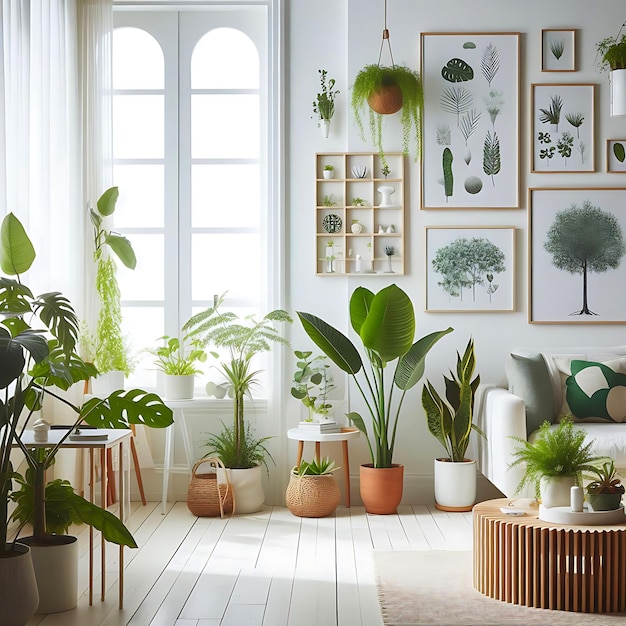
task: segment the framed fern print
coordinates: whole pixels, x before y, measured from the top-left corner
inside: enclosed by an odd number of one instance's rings
[[[519,208],[519,33],[511,32],[458,33],[440,32],[421,34],[421,73],[424,95],[424,109],[422,123],[422,161],[421,209]]]
[[[531,85],[532,173],[582,173],[595,171],[594,146],[594,114],[595,84],[581,84],[549,83]]]

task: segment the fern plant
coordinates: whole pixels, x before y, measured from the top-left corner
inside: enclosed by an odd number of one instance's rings
[[[581,429],[575,429],[571,418],[566,415],[555,428],[549,421],[542,422],[537,437],[531,442],[518,437],[511,437],[521,445],[513,454],[514,460],[509,467],[513,467],[524,464],[525,472],[517,488],[518,493],[527,486],[534,486],[536,494],[539,495],[539,485],[542,477],[567,476],[574,476],[580,485],[583,472],[594,472],[597,465],[604,458],[593,454],[593,440],[585,443],[586,433]]]

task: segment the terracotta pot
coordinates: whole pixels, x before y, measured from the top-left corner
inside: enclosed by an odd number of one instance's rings
[[[402,108],[403,100],[402,92],[399,86],[394,82],[389,82],[386,84],[382,84],[378,91],[372,93],[368,96],[367,101],[370,108],[377,113],[382,114],[394,114]]]
[[[397,512],[397,508],[401,501],[403,489],[403,465],[394,464],[389,468],[374,468],[372,464],[363,464],[360,468],[360,494],[367,513],[376,514],[392,514]]]

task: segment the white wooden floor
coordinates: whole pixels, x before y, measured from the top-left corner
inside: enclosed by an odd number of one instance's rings
[[[471,513],[443,513],[428,505],[402,506],[396,516],[368,516],[362,507],[338,508],[333,518],[304,519],[293,516],[283,507],[267,507],[260,513],[222,520],[218,518],[196,518],[188,510],[184,501],[170,506],[167,515],[162,515],[160,503],[132,503],[132,515],[128,524],[140,548],[125,551],[124,609],[118,609],[118,547],[110,544],[107,549],[106,600],[100,601],[100,577],[96,577],[93,607],[87,604],[88,534],[84,528],[79,534],[81,595],[77,609],[55,615],[35,616],[27,626],[91,626],[95,625],[176,626],[382,626],[375,583],[372,550],[469,550],[472,544]],[[96,547],[96,572],[100,572],[100,550]]]

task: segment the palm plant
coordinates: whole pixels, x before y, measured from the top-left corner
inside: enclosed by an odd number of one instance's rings
[[[540,108],[541,115],[539,116],[539,120],[543,123],[547,123],[555,125],[557,133],[560,120],[561,111],[563,106],[563,102],[561,97],[559,94],[550,97],[550,104],[548,109]]]
[[[371,422],[368,426],[358,412],[350,412],[347,417],[366,437],[372,462],[375,468],[388,468],[392,466],[398,421],[406,393],[423,377],[426,356],[435,343],[454,329],[434,332],[414,342],[415,330],[415,319],[413,306],[407,294],[394,283],[375,294],[364,287],[358,287],[352,294],[349,305],[351,326],[361,340],[365,360],[350,339],[323,320],[309,313],[297,312],[304,329],[319,349],[343,371],[351,376],[368,410]],[[385,375],[387,365],[394,362],[395,366],[392,383],[388,389]],[[394,392],[397,387],[401,395],[394,404]]]
[[[221,437],[225,446],[222,452],[228,452],[228,457],[221,457],[222,462],[228,467],[241,469],[253,467],[255,463],[251,461],[247,452],[250,431],[246,427],[244,417],[244,397],[250,396],[252,387],[257,384],[260,371],[253,369],[253,359],[258,353],[269,351],[273,343],[288,345],[287,340],[280,335],[274,324],[293,321],[286,311],[279,309],[269,312],[259,322],[250,315],[242,320],[233,312],[222,312],[218,309],[224,301],[225,293],[215,301],[213,306],[191,317],[182,328],[191,340],[196,339],[206,346],[210,345],[227,350],[228,358],[220,364],[219,369],[228,382],[232,385],[234,397],[232,430],[225,427]],[[258,449],[266,439],[261,439],[254,448]],[[219,353],[211,352],[215,358],[219,358]]]

